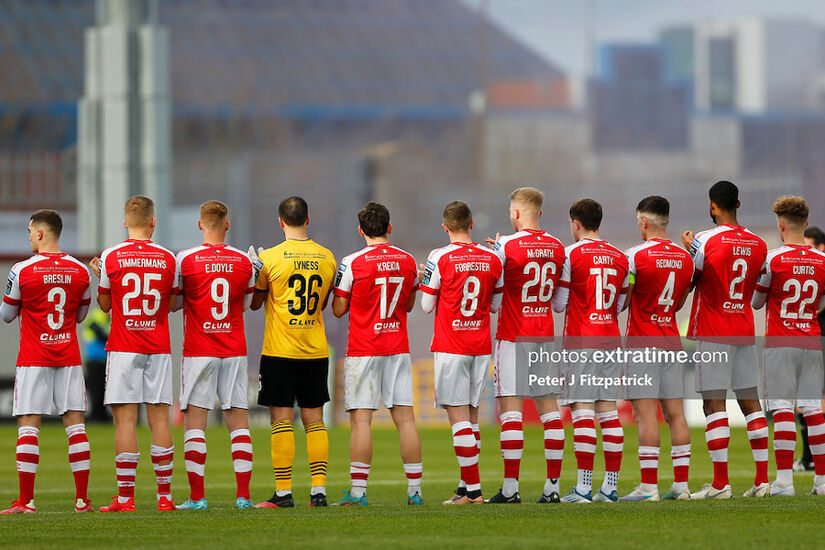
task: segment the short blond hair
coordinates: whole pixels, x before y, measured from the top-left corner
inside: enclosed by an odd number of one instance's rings
[[[126,225],[131,228],[147,228],[151,226],[151,221],[155,215],[154,202],[149,197],[142,195],[136,195],[131,197],[125,202],[124,213]]]
[[[792,226],[798,229],[804,228],[808,219],[809,211],[809,207],[807,202],[803,197],[785,195],[778,198],[773,205],[773,212],[780,218],[784,220]]]
[[[200,220],[202,225],[209,229],[221,229],[224,225],[228,216],[228,207],[222,202],[215,200],[211,200],[202,204],[200,208]]]
[[[527,210],[533,210],[537,215],[541,210],[543,205],[544,195],[542,192],[537,189],[530,187],[523,187],[514,190],[510,195],[511,202],[525,206]]]

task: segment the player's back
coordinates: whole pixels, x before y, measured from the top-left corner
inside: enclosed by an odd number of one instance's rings
[[[565,248],[557,238],[542,230],[527,229],[508,236],[501,237],[495,244],[495,251],[503,263],[504,283],[501,310],[499,315],[496,336],[500,340],[515,341],[520,338],[533,339],[552,340],[554,329],[553,317],[550,302],[560,276],[565,257]]]
[[[500,259],[492,251],[482,248],[476,243],[453,243],[445,247],[432,251],[429,256],[421,288],[423,292],[437,295],[434,329],[431,351],[465,355],[490,355],[492,346],[490,335],[490,308],[493,294],[501,291],[503,269]]]
[[[695,288],[688,336],[705,340],[746,345],[753,343],[754,323],[751,301],[758,277],[767,254],[767,247],[762,239],[744,227],[729,225],[721,225],[713,229],[697,234],[690,248],[695,267]]]
[[[377,356],[409,353],[407,329],[407,304],[410,296],[418,287],[417,267],[415,259],[408,252],[387,243],[369,245],[361,250],[344,258],[341,263],[336,280],[336,295],[349,298],[349,328],[347,348],[347,356]]]
[[[694,268],[692,259],[686,251],[671,241],[664,239],[651,239],[628,250],[626,254],[629,262],[630,284],[634,285],[628,314],[627,335],[627,346],[632,347],[654,346],[665,349],[681,349],[681,342],[676,321],[676,311],[682,296],[690,287],[692,281]]]
[[[183,356],[218,357],[233,357],[246,355],[246,344],[243,315],[245,297],[254,291],[254,270],[251,262],[246,254],[230,246],[204,244],[178,253],[177,259],[179,274],[179,287],[184,299],[184,333]]]
[[[757,287],[758,291],[767,293],[766,347],[789,347],[811,349],[820,349],[820,328],[816,318],[817,310],[825,292],[825,254],[811,247],[803,245],[784,245],[768,252],[763,270]]]
[[[148,354],[170,354],[170,340],[168,324],[169,300],[174,291],[177,279],[175,256],[168,250],[152,241],[130,239],[103,252],[101,256],[101,275],[99,293],[111,294],[112,320],[111,329],[107,343],[107,351]]]
[[[267,356],[297,359],[319,359],[329,356],[322,312],[324,302],[332,286],[336,265],[333,254],[327,249],[310,239],[303,240],[287,239],[282,243],[263,252],[260,258],[263,264],[256,289],[269,289],[266,304],[266,329],[262,354]]]
[[[622,251],[603,240],[583,239],[565,248],[567,257],[559,284],[569,287],[569,294],[565,322],[565,348],[612,348],[620,345],[620,332],[618,324],[618,305],[620,295],[627,291],[628,259]]]
[[[76,335],[77,313],[80,306],[88,306],[90,302],[90,279],[88,269],[79,261],[66,253],[39,253],[26,260],[15,264],[11,271],[4,301],[19,308],[20,330],[20,344],[17,366],[71,366],[82,364]]]

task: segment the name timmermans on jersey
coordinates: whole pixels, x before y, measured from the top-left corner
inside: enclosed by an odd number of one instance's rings
[[[132,257],[134,258],[126,258],[118,259],[118,265],[122,268],[146,268],[167,269],[167,264],[166,259],[161,258]]]

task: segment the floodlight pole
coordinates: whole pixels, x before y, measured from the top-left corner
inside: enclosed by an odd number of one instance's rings
[[[155,201],[157,223],[154,241],[167,244],[170,236],[171,184],[171,107],[169,73],[169,33],[157,24],[157,0],[96,0],[96,24],[85,32],[85,92],[78,104],[78,197],[79,241],[81,252],[95,253],[122,240],[125,234],[123,226],[123,206],[128,196],[145,193]]]

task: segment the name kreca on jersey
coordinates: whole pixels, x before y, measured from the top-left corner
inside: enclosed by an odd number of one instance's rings
[[[392,355],[409,352],[407,333],[407,305],[411,293],[419,288],[415,258],[401,249],[385,243],[371,245],[346,257],[341,262],[336,279],[335,295],[349,299],[349,313],[350,317],[347,350],[347,357]]]

